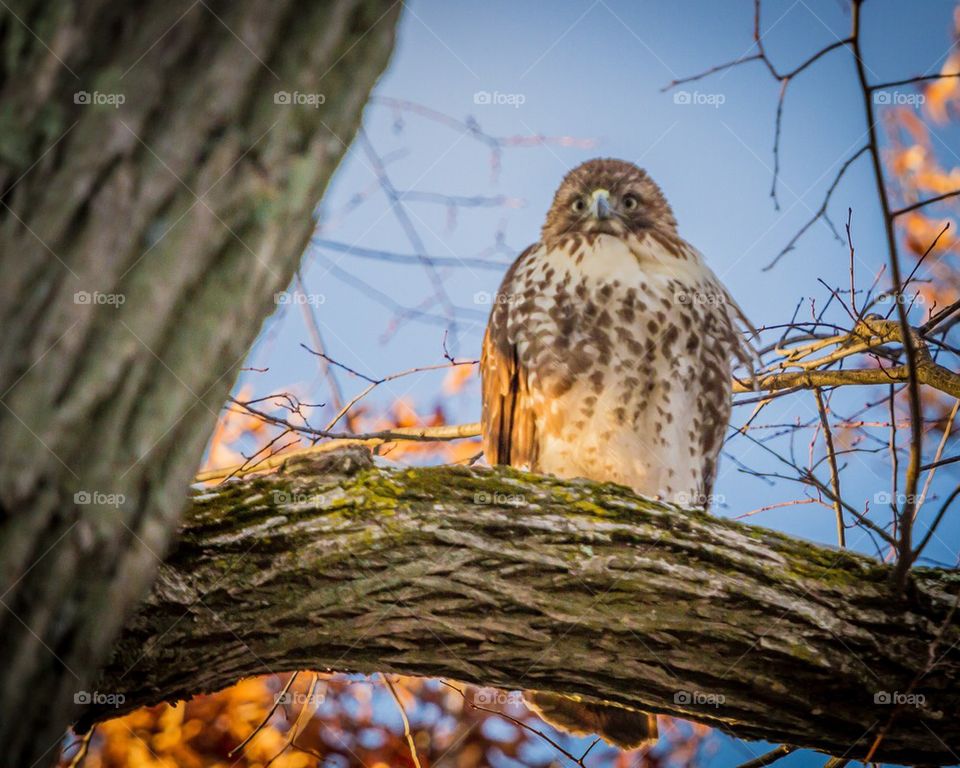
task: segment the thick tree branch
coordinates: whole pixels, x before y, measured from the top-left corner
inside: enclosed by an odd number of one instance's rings
[[[784,358],[780,363],[781,368],[800,367],[806,370],[763,373],[758,374],[756,389],[771,391],[796,388],[813,389],[817,387],[890,384],[909,380],[910,370],[908,363],[886,367],[842,369],[830,369],[826,367],[848,357],[878,350],[884,345],[894,343],[904,345],[904,335],[898,322],[871,315],[859,321],[853,331],[825,339],[820,339],[806,346],[782,350]],[[918,329],[910,328],[910,335],[914,358],[914,372],[919,383],[932,387],[954,397],[960,398],[960,374],[936,363],[928,350],[926,341]],[[754,391],[753,381],[735,381],[733,387],[735,394]],[[817,359],[801,362],[807,355],[831,346],[836,348],[831,352]]]
[[[877,749],[875,760],[909,763],[954,763],[960,742],[960,651],[960,626],[951,612],[960,594],[960,574],[940,570],[914,569],[911,590],[903,599],[892,589],[891,568],[861,556],[805,543],[776,533],[643,499],[618,486],[556,480],[512,471],[447,467],[395,470],[372,467],[367,454],[357,447],[286,465],[278,474],[229,483],[195,497],[178,544],[162,567],[154,591],[121,640],[97,690],[124,694],[122,709],[89,709],[81,726],[130,708],[222,688],[243,676],[305,668],[431,676],[484,684],[574,693],[700,721],[749,739],[762,739],[863,758],[901,691],[924,697],[922,705],[904,707]],[[937,662],[927,673],[932,648]]]
[[[315,227],[315,209],[360,123],[367,97],[388,61],[402,4],[393,0],[330,0],[306,4],[290,0],[104,0],[55,3],[20,0],[0,3],[0,102],[3,106],[0,166],[0,446],[0,740],[3,765],[40,766],[55,759],[65,729],[78,713],[74,692],[90,685],[124,623],[150,588],[157,552],[165,551],[180,519],[180,506],[225,399],[264,319],[277,309],[277,294],[289,286]]]

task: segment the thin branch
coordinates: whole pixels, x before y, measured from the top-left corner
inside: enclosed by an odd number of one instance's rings
[[[413,374],[451,368],[463,365],[477,365],[480,360],[456,360],[447,352],[445,344],[447,336],[445,331],[444,336],[444,352],[447,362],[433,365],[414,367],[379,378],[373,378],[360,373],[334,360],[322,352],[315,351],[303,344],[299,345],[312,354],[318,356],[331,363],[368,382],[368,386],[341,407],[336,414],[328,423],[323,431],[328,433],[344,415],[358,402],[365,397],[378,386]]]
[[[937,513],[924,537],[913,553],[915,559],[926,547],[946,513],[948,509],[960,494],[960,485],[958,485],[946,499]]]
[[[892,81],[876,84],[869,86],[869,90],[873,91],[926,81],[960,77],[960,73],[943,73],[939,74],[927,75],[913,77],[896,81]]]
[[[440,680],[442,684],[460,694],[465,704],[475,710],[491,713],[508,720],[523,729],[540,737],[564,756],[582,768],[586,768],[584,760],[599,740],[595,740],[579,758],[571,753],[543,732],[529,725],[523,721],[506,713],[479,705],[469,700],[463,691],[445,680]]]
[[[718,65],[713,66],[708,69],[693,75],[681,78],[677,78],[671,81],[661,88],[661,92],[666,92],[678,86],[704,79],[714,74],[752,62],[764,62],[764,56],[761,52],[747,56],[740,57]]]
[[[355,257],[392,263],[415,265],[421,265],[421,260],[417,255],[361,247],[315,237],[311,241],[311,246]],[[502,272],[510,265],[506,261],[499,262],[486,259],[466,257],[443,257],[430,255],[431,261],[438,266],[451,267],[467,267],[473,269],[483,269]]]
[[[780,168],[780,149],[784,103],[788,87],[792,80],[820,59],[836,49],[847,46],[853,42],[852,38],[838,40],[818,50],[793,69],[785,72],[780,72],[770,59],[765,51],[762,39],[760,18],[761,14],[761,0],[754,0],[754,42],[758,49],[757,53],[741,57],[710,68],[700,73],[688,77],[675,79],[662,88],[660,92],[666,92],[680,85],[701,80],[715,74],[752,62],[760,62],[764,64],[768,72],[780,85],[775,116],[773,156],[774,166],[770,194],[776,210],[780,209],[777,190]],[[816,218],[825,217],[826,213],[822,212]]]
[[[272,456],[252,466],[246,467],[242,465],[207,470],[197,474],[193,482],[202,483],[222,480],[231,476],[243,476],[275,470],[290,462],[319,455],[351,445],[362,445],[373,447],[389,442],[408,440],[427,442],[452,440],[476,437],[480,435],[480,422],[474,422],[460,425],[448,425],[429,427],[399,427],[384,431],[361,434],[343,433],[337,438],[300,450]]]
[[[403,732],[409,748],[412,762],[416,768],[421,768],[421,766],[412,733],[408,717],[398,694],[392,682],[385,673],[379,673],[393,699],[400,714],[403,726]]]
[[[276,754],[265,763],[264,768],[268,768],[289,748],[294,745],[295,739],[301,732],[303,727],[312,715],[315,709],[314,698],[316,689],[319,682],[319,677],[315,672],[312,681],[302,708],[287,734],[282,747]]]
[[[823,768],[845,768],[850,761],[848,758],[833,757],[828,760],[824,764]]]
[[[68,749],[74,746],[78,746],[77,751],[70,760],[65,768],[79,768],[83,762],[88,753],[90,744],[97,726],[93,726],[76,741],[67,748]]]
[[[232,757],[239,752],[265,727],[284,699],[300,672],[293,672],[291,676],[281,691],[275,698],[274,704],[260,723],[243,741],[234,748],[228,752],[228,757]]]
[[[960,189],[942,194],[932,198],[926,199],[893,211],[891,215],[895,218],[902,215],[926,206],[948,199],[955,197],[960,196]]]
[[[774,763],[784,757],[792,753],[797,748],[783,744],[756,758],[741,764],[737,768],[763,768]]]
[[[921,471],[926,471],[938,467],[960,462],[960,456],[947,457],[948,458],[926,464],[921,467]]]
[[[426,249],[421,237],[405,207],[402,197],[394,185],[380,157],[376,152],[365,131],[361,128],[357,134],[358,141],[373,168],[374,173],[389,201],[396,218],[414,249],[423,266],[434,289],[434,295],[444,308],[452,328],[456,328],[456,309],[451,300],[441,277],[435,265],[426,253]]]
[[[930,464],[930,469],[929,473],[925,479],[923,487],[921,491],[917,506],[918,514],[922,507],[940,462],[951,432],[954,421],[960,408],[960,399],[957,399],[954,403],[953,407],[949,415],[939,444],[933,460]],[[925,471],[923,466],[920,471]]]
[[[320,328],[320,324],[315,314],[315,308],[313,304],[307,301],[300,302],[302,314],[313,344],[318,349],[323,350],[325,346]],[[336,411],[340,408],[343,401],[342,390],[334,372],[327,361],[323,360],[320,366],[320,372],[328,383],[331,393],[331,405]],[[306,296],[306,291],[301,269],[297,268],[296,275],[297,295]]]
[[[827,215],[828,207],[833,194],[849,167],[862,155],[869,150],[869,146],[865,145],[858,150],[843,163],[826,193],[819,208],[771,261],[763,267],[763,271],[769,271],[787,254],[793,250],[800,239],[818,220],[825,219],[829,222]],[[834,230],[834,234],[839,240],[839,234]]]
[[[822,426],[830,470],[831,483],[834,495],[834,508],[836,516],[838,543],[839,548],[845,548],[845,527],[843,517],[843,510],[841,502],[840,482],[833,439],[822,394],[820,388],[815,388],[814,392]]]
[[[927,335],[938,325],[942,323],[959,310],[960,310],[960,299],[952,304],[939,311],[930,317],[919,329],[922,335]]]

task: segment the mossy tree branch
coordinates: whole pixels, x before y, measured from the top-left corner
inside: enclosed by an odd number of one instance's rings
[[[915,569],[909,597],[896,600],[889,567],[855,554],[828,549],[766,530],[643,499],[618,486],[556,480],[511,471],[441,467],[398,471],[373,467],[363,451],[354,447],[253,480],[232,482],[194,497],[178,545],[163,565],[154,591],[120,641],[98,690],[124,694],[126,709],[222,688],[243,676],[305,668],[445,677],[506,688],[533,688],[588,696],[703,722],[745,738],[782,742],[862,758],[896,708],[883,700],[924,702],[898,708],[874,759],[901,763],[954,764],[960,739],[960,652],[960,628],[953,612],[960,594],[960,573],[941,570]],[[91,708],[80,727],[117,711]]]

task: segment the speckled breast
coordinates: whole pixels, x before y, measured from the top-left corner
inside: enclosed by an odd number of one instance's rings
[[[679,258],[655,238],[632,241],[604,236],[532,251],[517,270],[506,292],[513,305],[507,331],[526,370],[540,437],[537,470],[565,477],[582,477],[625,484],[642,493],[702,507],[715,477],[717,457],[730,414],[730,321],[712,273],[704,269],[695,251]]]

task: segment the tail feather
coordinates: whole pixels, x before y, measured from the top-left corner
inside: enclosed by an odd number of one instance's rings
[[[528,691],[523,692],[524,699],[528,706],[545,721],[565,732],[580,736],[596,734],[609,743],[622,749],[632,749],[655,742],[658,738],[657,716],[618,705],[588,702],[567,696],[537,691]]]

